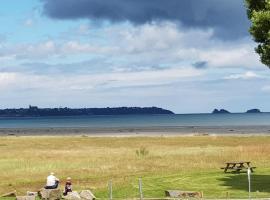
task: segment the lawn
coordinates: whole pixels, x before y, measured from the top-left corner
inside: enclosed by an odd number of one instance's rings
[[[0,144],[0,193],[16,190],[22,195],[29,191],[39,190],[45,183],[46,177],[52,170],[62,181],[62,188],[66,177],[72,177],[75,190],[90,189],[100,198],[108,198],[107,184],[110,179],[113,183],[113,197],[120,198],[138,197],[138,178],[142,176],[144,197],[164,197],[164,190],[171,189],[176,189],[196,191],[203,191],[205,198],[224,198],[228,196],[232,198],[248,198],[247,174],[224,174],[220,168],[228,161],[251,161],[257,168],[252,176],[252,197],[270,197],[270,137],[264,136],[244,136],[240,137],[222,136],[218,137],[212,136],[162,137],[100,137],[72,136],[51,137],[47,136],[27,137],[1,137]]]

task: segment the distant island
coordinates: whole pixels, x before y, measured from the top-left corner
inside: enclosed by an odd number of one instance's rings
[[[230,112],[224,109],[219,109],[221,110],[215,109],[212,111],[212,114],[222,114],[226,113],[224,114],[230,113]]]
[[[249,109],[251,110],[247,110],[246,113],[260,113],[262,112],[258,109]]]
[[[223,109],[217,110],[219,109],[214,109],[212,112],[212,114],[225,114],[232,113],[227,110]],[[256,109],[250,109],[243,113],[262,113],[259,109],[255,108]]]
[[[62,108],[39,108],[36,106],[31,106],[30,104],[29,108],[9,109],[0,109],[0,117],[30,117],[51,116],[79,116],[100,115],[122,115],[143,114],[174,114],[172,111],[161,108],[155,107],[121,107],[109,108],[111,107],[103,108],[66,108],[68,107]]]

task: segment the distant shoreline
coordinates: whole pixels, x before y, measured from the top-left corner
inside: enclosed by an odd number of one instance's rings
[[[193,126],[171,127],[148,127],[110,128],[47,128],[0,128],[0,136],[47,136],[45,135],[52,136],[76,135],[101,136],[165,136],[173,136],[196,135],[244,135],[270,135],[270,125],[268,126]]]
[[[1,115],[0,113],[0,119],[11,119],[20,118],[24,119],[31,118],[60,118],[65,117],[63,118],[76,117],[90,117],[109,116],[127,116],[146,115],[188,115],[208,115],[208,114],[216,116],[221,115],[230,115],[245,114],[247,115],[254,114],[258,115],[263,114],[270,114],[270,112],[253,112],[255,113],[249,112],[238,112],[220,113],[178,113],[174,113],[168,110],[168,111],[172,113],[138,113],[120,114],[94,114],[76,115]]]
[[[29,117],[65,117],[69,116],[73,117],[78,116],[89,116],[110,115],[134,115],[139,114],[143,115],[150,114],[174,114],[172,111],[157,107],[117,107],[95,108],[70,108],[66,107],[62,108],[39,108],[36,106],[31,106],[30,104],[29,108],[20,108],[4,109],[0,109],[0,117],[7,117],[5,118],[14,117],[20,118]]]

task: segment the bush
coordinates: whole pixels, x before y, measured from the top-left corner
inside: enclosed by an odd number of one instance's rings
[[[147,147],[141,147],[137,150],[136,151],[136,155],[141,158],[146,156],[150,153],[149,152],[146,148]]]

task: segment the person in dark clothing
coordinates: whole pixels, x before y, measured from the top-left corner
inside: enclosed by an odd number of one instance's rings
[[[70,192],[72,192],[72,184],[71,179],[72,178],[68,177],[66,182],[64,191],[63,195],[65,196]]]

